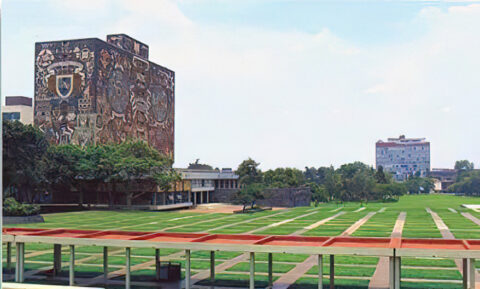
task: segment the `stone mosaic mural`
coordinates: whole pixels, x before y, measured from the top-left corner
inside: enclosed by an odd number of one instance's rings
[[[109,44],[96,38],[75,40],[37,43],[35,50],[35,124],[46,133],[49,140],[58,144],[73,143],[82,145],[96,143],[120,142],[129,139],[140,139],[146,141],[160,151],[173,157],[174,147],[174,72],[147,60],[149,47],[125,35],[108,35]]]

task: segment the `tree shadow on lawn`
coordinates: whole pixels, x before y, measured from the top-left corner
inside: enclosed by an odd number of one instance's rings
[[[195,285],[204,286],[210,286],[229,287],[233,287],[248,288],[249,286],[249,280],[239,280],[223,279],[219,278],[212,282],[208,279],[205,279],[198,282],[197,281]],[[255,283],[255,288],[265,288],[268,286],[268,282],[256,280]]]
[[[287,288],[289,289],[318,289],[318,284],[292,284],[292,285]],[[334,286],[335,289],[363,289],[368,288],[364,285],[343,285],[339,284]],[[330,288],[330,286],[328,282],[323,282],[323,288]]]

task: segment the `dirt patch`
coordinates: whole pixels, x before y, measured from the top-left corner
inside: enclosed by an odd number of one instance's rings
[[[236,205],[220,203],[210,203],[208,204],[204,204],[198,205],[196,206],[198,207],[185,210],[182,210],[182,212],[186,212],[205,213],[232,213],[235,211],[244,209],[242,205]],[[275,211],[278,210],[282,210],[286,208],[284,208],[275,207],[271,209]]]

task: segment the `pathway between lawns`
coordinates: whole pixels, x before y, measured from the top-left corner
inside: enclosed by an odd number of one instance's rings
[[[306,260],[299,264],[291,270],[283,275],[273,283],[273,289],[286,289],[296,282],[300,278],[308,272],[313,266],[317,265],[318,258],[317,255],[310,255]],[[341,236],[348,236],[352,234],[359,228],[368,221],[371,217],[378,212],[370,212],[362,218],[352,225],[341,234]]]
[[[477,218],[469,213],[466,213],[462,212],[461,215],[470,220],[476,224],[480,226],[480,219]]]
[[[248,261],[249,255],[248,253],[244,253],[234,258],[220,264],[215,267],[215,272],[222,272],[230,268],[239,263]],[[294,221],[294,220],[308,216],[316,213],[321,209],[319,208],[312,212],[305,214],[289,219],[258,228],[250,231],[245,234],[250,234],[268,229],[277,226]],[[209,270],[203,270],[192,277],[192,285],[204,279],[208,278],[209,274],[210,274]],[[257,220],[264,217],[254,219]]]
[[[215,269],[216,272],[221,272],[226,270],[241,262],[247,262],[250,254],[245,253],[235,258],[222,263],[222,264],[216,266]],[[298,216],[294,218],[286,220],[272,224],[247,232],[247,234],[252,234],[250,233],[261,231],[273,227],[272,225],[278,226],[292,221],[296,219],[302,218],[318,212],[319,209],[316,211]],[[192,285],[199,281],[208,278],[210,273],[208,269],[198,273],[192,277]],[[320,225],[341,215],[345,213],[342,212],[335,215],[322,220],[315,223],[307,227],[309,231],[310,230],[319,226]],[[292,233],[295,234],[299,234],[305,232],[305,228]]]
[[[241,254],[241,255],[222,263],[216,267],[216,272],[220,272],[226,270],[231,267],[240,262],[248,260],[248,254]],[[150,260],[150,261],[135,265],[131,267],[131,272],[138,270],[144,269],[155,265],[155,260]],[[210,272],[206,270],[192,276],[192,285],[199,281],[208,277]],[[89,285],[89,286],[103,282],[105,281],[105,276],[103,274],[94,278],[93,278],[83,285]],[[248,220],[230,224],[227,226],[241,224],[246,222],[246,221],[250,222],[288,212],[288,210],[281,212]],[[110,279],[125,275],[125,268],[114,271],[108,274],[107,279]],[[161,258],[163,260],[174,260],[182,257],[185,252],[181,251]],[[186,226],[184,225],[177,226],[165,228],[160,231],[163,231]],[[298,218],[307,216],[311,214],[317,213],[317,211],[299,216],[290,220]],[[196,223],[212,222],[211,220],[207,220]],[[259,229],[266,229],[270,226],[266,226]],[[219,226],[214,229],[220,228]],[[228,216],[227,218],[232,216]]]
[[[440,216],[429,208],[426,208],[426,210],[432,217],[435,223],[443,238],[444,239],[455,239],[455,236],[451,232],[448,227],[443,221]],[[463,263],[461,259],[456,259],[454,260],[458,269],[462,275],[463,277]],[[480,274],[475,269],[475,278],[476,280],[480,280]],[[475,288],[480,288],[480,281],[475,282]]]
[[[370,281],[368,289],[389,289],[389,257],[380,257],[375,271]],[[405,223],[406,217],[406,212],[401,212],[397,218],[394,228],[391,234],[391,238],[399,238],[402,236],[403,228]]]
[[[289,219],[288,219],[278,222],[262,227],[252,230],[246,233],[247,234],[251,234],[265,230],[270,228],[279,226],[284,224],[289,223],[297,219],[298,219],[309,216],[310,215],[318,213],[318,211],[315,211],[305,214]]]
[[[248,223],[259,220],[263,219],[268,218],[289,212],[291,211],[287,209],[287,210],[282,211],[274,214],[262,216],[263,217],[254,218],[238,222],[234,223],[228,224],[210,229],[204,231],[204,232],[208,232],[216,230],[218,230],[235,226]]]
[[[86,262],[94,259],[100,257],[98,256],[103,256],[103,252],[101,253],[95,253],[90,256],[81,259],[77,259],[75,262],[76,265],[80,265]],[[35,251],[25,255],[25,259],[26,259],[46,254],[52,253],[52,249],[47,250]],[[51,266],[46,266],[35,270],[31,270],[25,273],[25,278],[31,277],[43,271],[47,270],[51,268]],[[99,230],[100,231],[119,230],[131,227],[133,226],[120,226],[122,227],[113,228],[109,229]],[[118,249],[113,251],[109,251],[109,255],[115,255],[125,250],[123,249]],[[68,246],[62,246],[62,254],[69,250]],[[62,267],[67,266],[69,262],[62,262]],[[138,219],[152,218],[152,216],[147,217],[142,217]],[[13,256],[11,261],[16,262],[16,258]],[[115,222],[105,222],[99,224],[113,223],[117,223]]]

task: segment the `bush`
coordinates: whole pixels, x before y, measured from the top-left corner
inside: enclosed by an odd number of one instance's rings
[[[40,207],[37,205],[24,204],[20,203],[13,198],[9,197],[4,200],[3,205],[3,215],[6,216],[27,216],[36,215],[40,212]]]

